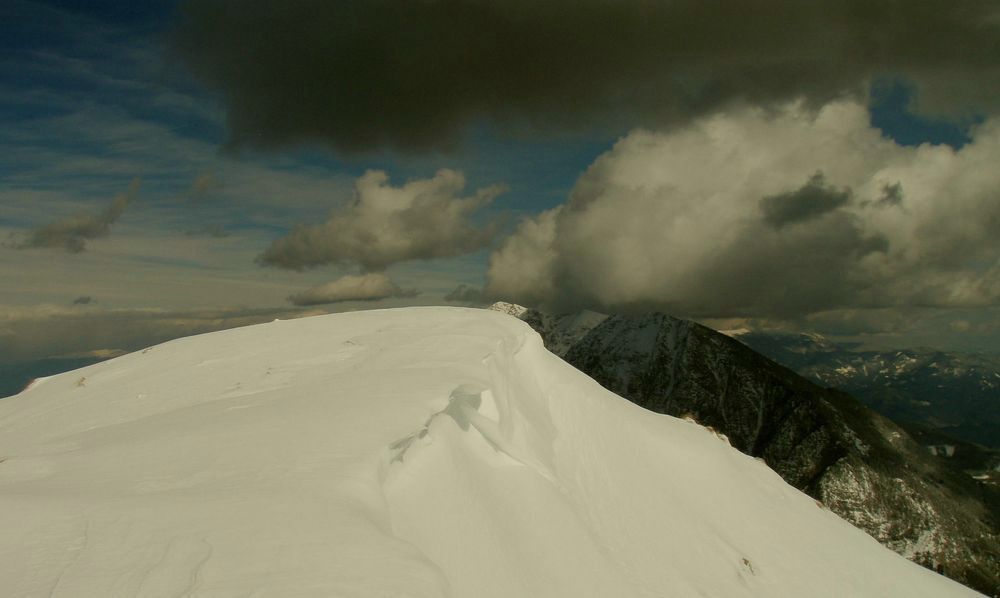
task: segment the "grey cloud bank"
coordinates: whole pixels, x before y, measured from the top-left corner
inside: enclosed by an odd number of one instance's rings
[[[958,117],[995,112],[1000,103],[1000,7],[988,0],[902,2],[849,0],[734,2],[723,0],[549,0],[436,0],[401,3],[383,0],[265,2],[240,0],[193,0],[183,3],[174,39],[175,51],[202,81],[220,91],[225,99],[231,147],[268,147],[318,142],[349,151],[390,147],[412,150],[453,146],[469,123],[488,121],[507,131],[551,132],[678,124],[731,105],[769,106],[802,97],[813,108],[845,95],[862,94],[874,76],[904,77],[918,86],[918,110]]]

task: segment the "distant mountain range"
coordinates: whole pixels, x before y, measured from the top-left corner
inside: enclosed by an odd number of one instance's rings
[[[746,332],[732,335],[744,344],[821,385],[846,391],[881,413],[905,425],[913,425],[969,442],[1000,449],[1000,356],[947,352],[930,349],[912,349],[892,351],[859,351],[847,344],[836,343],[816,334],[777,334],[761,332]]]
[[[521,318],[539,332],[550,349],[612,391],[650,410],[694,420],[725,436],[738,450],[762,459],[791,485],[799,488],[894,551],[990,595],[1000,595],[1000,493],[990,479],[976,480],[949,461],[938,457],[905,430],[842,391],[819,386],[734,339],[693,322],[658,313],[606,316],[589,312],[555,315],[501,303],[493,307]]]

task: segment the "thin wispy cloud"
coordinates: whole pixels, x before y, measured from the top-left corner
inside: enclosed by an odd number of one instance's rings
[[[312,287],[291,295],[287,298],[293,305],[302,306],[310,306],[353,301],[375,301],[383,299],[401,297],[413,297],[420,293],[415,289],[402,289],[393,282],[386,274],[378,272],[359,275],[347,275],[333,281]]]
[[[15,147],[19,150],[0,154],[0,170],[5,171],[5,188],[0,190],[0,201],[16,202],[17,196],[37,196],[44,191],[50,197],[44,201],[31,201],[17,206],[18,211],[34,212],[33,221],[66,208],[63,203],[99,198],[120,184],[121,178],[143,173],[143,210],[131,220],[148,226],[175,229],[180,234],[214,224],[226,229],[264,228],[273,237],[273,227],[289,227],[297,220],[323,216],[330,205],[350,200],[353,177],[323,169],[290,169],[277,158],[265,155],[255,159],[238,159],[219,153],[216,143],[186,135],[184,131],[166,123],[137,118],[114,108],[91,105],[65,109],[58,114],[19,121],[0,128],[0,147]],[[249,266],[253,261],[253,253],[246,258]]]
[[[212,172],[206,172],[199,175],[192,183],[188,195],[191,200],[198,202],[206,200],[211,194],[223,188],[222,184]]]
[[[0,313],[0,362],[7,363],[27,361],[60,355],[107,350],[128,352],[178,337],[266,322],[279,318],[292,318],[318,314],[324,311],[289,308],[233,308],[188,310],[157,308],[103,308],[90,305],[72,305],[66,306],[40,305],[28,307],[4,306]]]
[[[139,191],[140,183],[139,179],[134,179],[126,192],[115,197],[107,208],[97,213],[81,213],[65,217],[30,231],[25,239],[16,243],[15,247],[19,249],[42,248],[61,248],[71,253],[79,253],[85,250],[88,241],[108,236],[114,223],[120,218]]]

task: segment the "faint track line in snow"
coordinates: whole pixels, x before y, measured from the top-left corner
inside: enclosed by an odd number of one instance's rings
[[[49,598],[53,597],[68,570],[78,561],[80,556],[86,548],[89,542],[89,521],[85,520],[82,538],[82,544],[79,548],[75,550],[71,560],[62,569],[55,581],[49,594]]]
[[[212,554],[212,547],[204,538],[182,537],[173,537],[166,546],[162,555],[145,574],[136,592],[136,596],[154,598],[179,598],[192,595],[197,586],[201,570]]]
[[[13,596],[31,596],[42,595],[43,590],[49,598],[54,596],[67,572],[78,559],[88,543],[88,523],[85,519],[82,532],[73,532],[79,525],[79,520],[62,519],[54,522],[50,522],[49,526],[33,534],[29,542],[25,547],[29,554],[24,573]],[[46,575],[53,569],[59,570],[54,579]],[[53,556],[56,562],[52,564]],[[51,581],[45,581],[47,576]]]

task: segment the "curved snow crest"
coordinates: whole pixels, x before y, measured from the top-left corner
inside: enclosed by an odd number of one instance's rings
[[[785,484],[765,466],[735,451],[700,426],[645,411],[609,393],[544,349],[539,337],[518,319],[484,310],[453,308],[406,308],[284,321],[181,339],[61,376],[0,403],[0,584],[18,596],[147,596],[180,595],[488,597],[498,596],[959,596],[972,592],[894,555]]]

